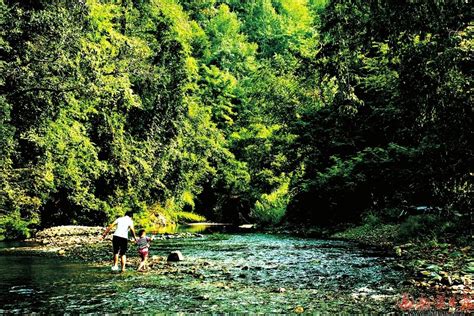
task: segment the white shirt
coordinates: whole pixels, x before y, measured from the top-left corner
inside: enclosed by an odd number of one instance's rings
[[[114,224],[117,224],[117,227],[114,233],[114,236],[116,236],[128,239],[128,230],[132,225],[133,227],[133,223],[132,219],[128,216],[124,216],[115,220]]]

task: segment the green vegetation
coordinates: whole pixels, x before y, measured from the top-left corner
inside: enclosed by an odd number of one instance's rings
[[[381,219],[381,225],[393,225],[399,221],[398,215],[410,207],[425,205],[438,208],[441,213],[407,221],[401,228],[401,235],[420,234],[421,227],[436,225],[436,234],[465,234],[471,227],[459,224],[472,220],[473,131],[471,58],[473,47],[473,18],[468,1],[417,1],[265,0],[246,1],[222,0],[85,0],[24,1],[0,0],[0,235],[11,238],[28,236],[29,229],[64,224],[103,224],[131,209],[143,227],[163,216],[173,221],[209,220],[231,222],[256,222],[266,226],[289,221],[330,228],[341,223],[359,223],[368,212]]]

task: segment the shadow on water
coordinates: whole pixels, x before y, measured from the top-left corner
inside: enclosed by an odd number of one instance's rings
[[[131,312],[251,312],[284,313],[291,312],[295,306],[302,305],[308,312],[322,310],[330,311],[333,307],[337,312],[341,307],[336,298],[342,295],[348,297],[362,288],[377,294],[395,294],[394,289],[402,279],[400,273],[390,268],[393,259],[380,252],[359,248],[353,244],[342,241],[309,239],[258,233],[234,234],[223,233],[222,227],[215,227],[221,233],[205,234],[200,237],[156,240],[152,242],[151,255],[165,256],[172,250],[179,250],[185,255],[185,261],[169,265],[162,261],[155,263],[151,272],[142,274],[131,270],[121,274],[112,274],[109,267],[78,263],[73,263],[51,258],[0,256],[0,312],[30,313],[35,312],[98,313]],[[346,302],[342,303],[345,308],[367,310],[366,306]]]
[[[40,244],[36,242],[17,241],[0,241],[0,249],[7,248],[26,247],[30,247],[37,246]]]

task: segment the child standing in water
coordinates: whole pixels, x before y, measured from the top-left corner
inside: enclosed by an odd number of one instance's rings
[[[147,236],[145,230],[144,231],[143,229],[139,231],[139,238],[136,242],[141,260],[140,264],[137,270],[140,271],[146,271],[147,269],[147,261],[149,254],[150,241],[153,240]]]

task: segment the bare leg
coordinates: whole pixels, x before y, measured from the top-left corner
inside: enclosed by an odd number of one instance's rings
[[[137,270],[139,271],[143,269],[144,267],[145,262],[143,258],[142,259]]]
[[[121,258],[121,270],[122,272],[126,270],[126,255],[122,255]]]
[[[119,254],[114,254],[113,261],[114,266],[117,267],[118,265],[118,260]]]

